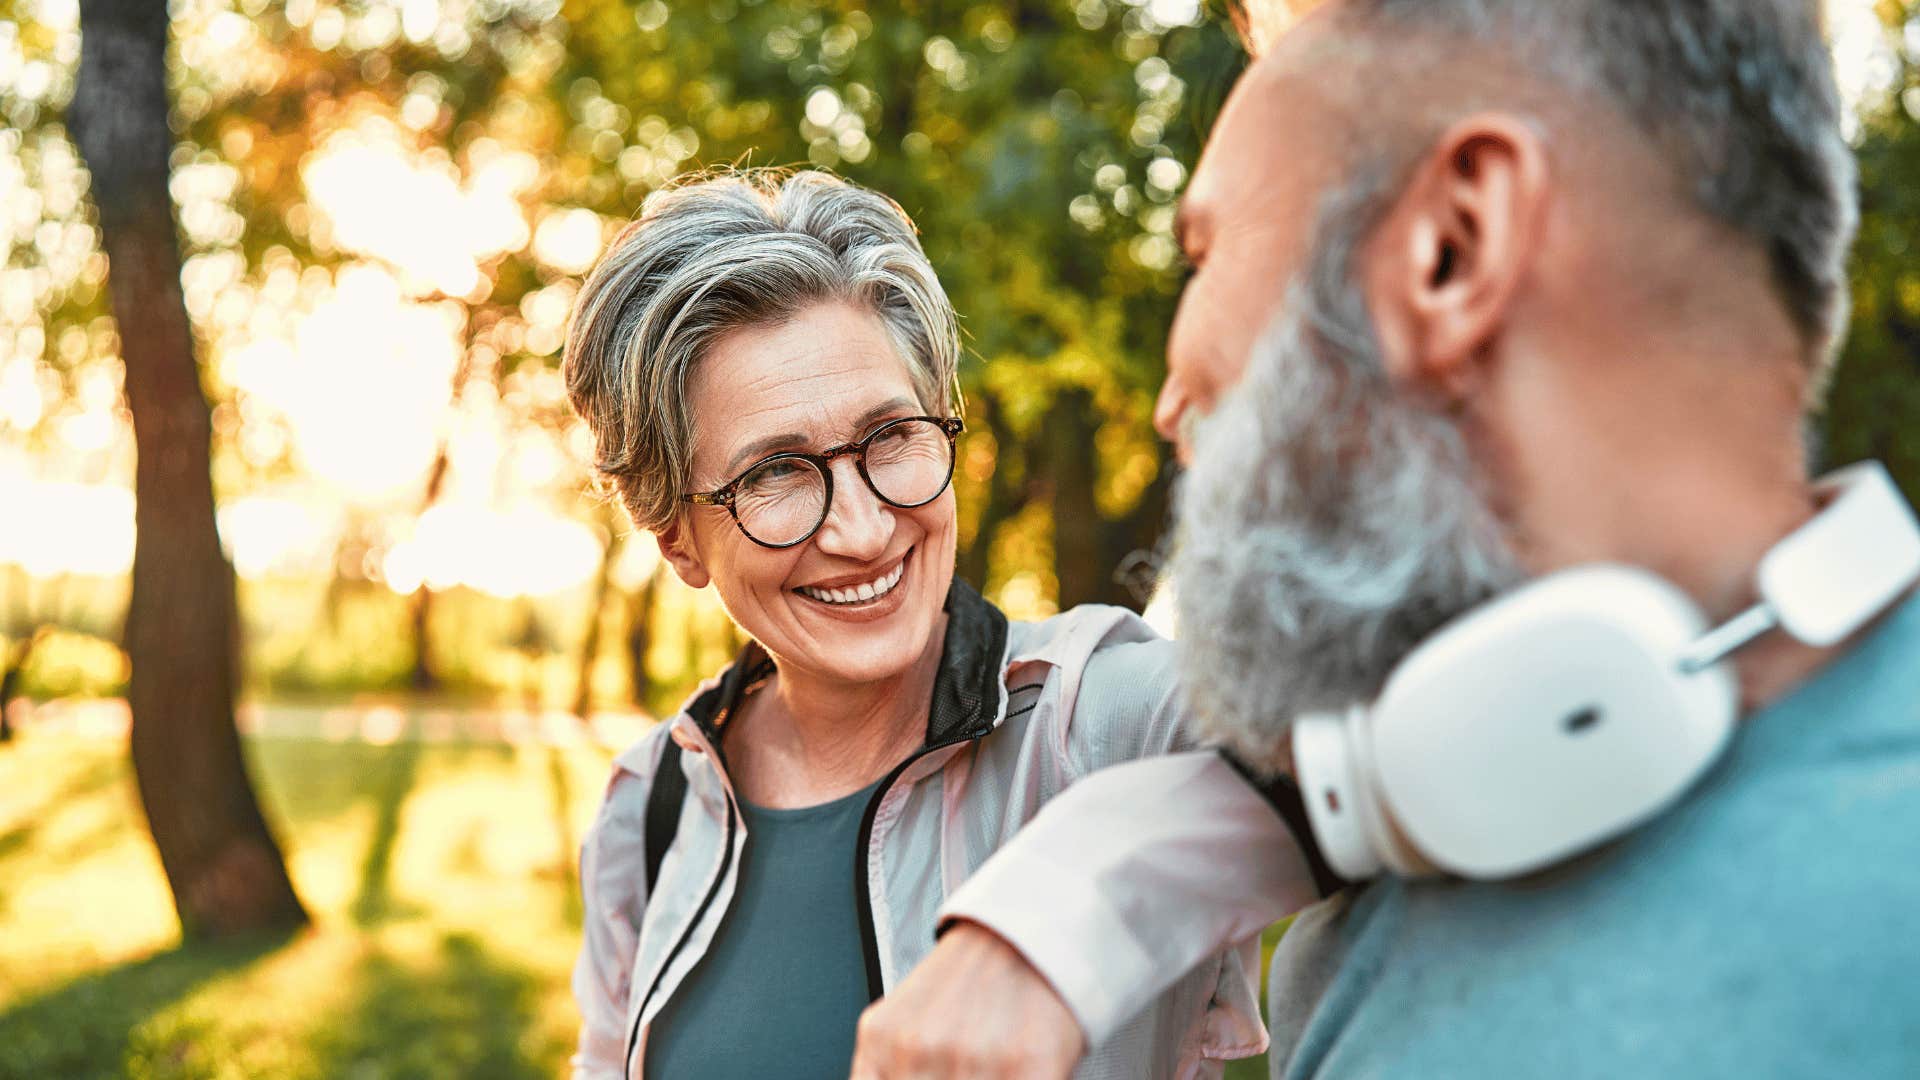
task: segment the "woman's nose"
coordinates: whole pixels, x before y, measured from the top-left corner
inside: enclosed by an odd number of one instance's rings
[[[895,527],[894,510],[881,502],[860,474],[852,457],[848,456],[834,460],[832,500],[826,517],[816,538],[816,544],[826,553],[864,560],[874,559],[885,553]]]

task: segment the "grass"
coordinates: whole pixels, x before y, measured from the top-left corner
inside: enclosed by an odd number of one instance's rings
[[[295,1080],[555,1077],[563,1074],[578,1023],[567,981],[578,941],[580,906],[572,865],[578,838],[604,788],[608,764],[599,751],[526,746],[255,740],[247,746],[255,783],[281,836],[298,889],[316,918],[314,926],[291,936],[183,947],[121,745],[95,739],[31,733],[0,751],[0,1078],[291,1078]],[[1265,1078],[1263,1060],[1232,1066],[1234,1080]]]
[[[567,981],[578,938],[580,907],[571,867],[579,833],[605,785],[606,759],[592,750],[263,740],[248,746],[256,782],[282,835],[298,888],[316,917],[313,928],[282,938],[182,947],[121,746],[37,734],[0,750],[0,1077],[319,1078],[551,1077],[563,1073],[577,1022]]]

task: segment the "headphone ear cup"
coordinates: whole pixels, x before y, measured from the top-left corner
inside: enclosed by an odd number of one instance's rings
[[[1540,578],[1456,621],[1427,641],[1398,667],[1359,730],[1367,747],[1349,759],[1365,765],[1380,805],[1419,856],[1451,874],[1492,880],[1532,872],[1591,848],[1643,822],[1676,800],[1721,754],[1736,718],[1737,691],[1726,664],[1686,674],[1677,661],[1684,647],[1707,629],[1705,617],[1682,592],[1649,572],[1623,567],[1592,565]]]
[[[1386,871],[1405,878],[1431,874],[1435,870],[1402,842],[1376,787],[1367,709],[1357,706],[1344,715],[1317,714],[1297,720],[1291,732],[1295,775],[1322,855],[1337,874],[1350,881],[1365,880]]]
[[[1360,767],[1361,756],[1346,717],[1324,713],[1297,718],[1291,730],[1293,766],[1314,836],[1328,865],[1341,877],[1353,882],[1377,876],[1385,869],[1378,839],[1369,823],[1376,815],[1362,812],[1362,804],[1373,801]]]

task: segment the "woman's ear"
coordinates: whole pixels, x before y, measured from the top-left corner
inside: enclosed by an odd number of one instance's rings
[[[1500,114],[1480,114],[1459,121],[1432,144],[1371,247],[1366,284],[1392,376],[1439,390],[1444,398],[1459,399],[1480,373],[1473,369],[1506,324],[1514,298],[1527,275],[1541,243],[1550,184],[1547,154],[1538,133],[1519,119]]]
[[[691,530],[684,516],[676,516],[674,520],[654,535],[662,556],[673,568],[682,581],[690,587],[697,589],[705,587],[712,579],[692,541]]]

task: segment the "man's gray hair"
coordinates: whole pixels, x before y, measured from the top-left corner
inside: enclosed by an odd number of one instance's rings
[[[957,408],[959,343],[956,317],[903,209],[885,196],[822,172],[755,169],[697,175],[649,197],[638,219],[621,232],[584,284],[569,327],[563,368],[569,399],[595,435],[595,468],[614,488],[638,527],[656,532],[672,521],[688,483],[696,422],[688,400],[692,372],[711,347],[733,329],[778,324],[817,302],[846,301],[866,307],[880,318],[910,374],[923,409],[945,416]]]
[[[1769,259],[1773,283],[1816,364],[1829,361],[1844,328],[1848,305],[1845,259],[1857,224],[1856,166],[1840,129],[1841,108],[1821,27],[1819,0],[1342,0],[1338,15],[1390,54],[1423,41],[1436,46],[1423,56],[1500,57],[1506,66],[1547,84],[1558,84],[1611,108],[1650,141],[1697,207],[1760,246]]]

